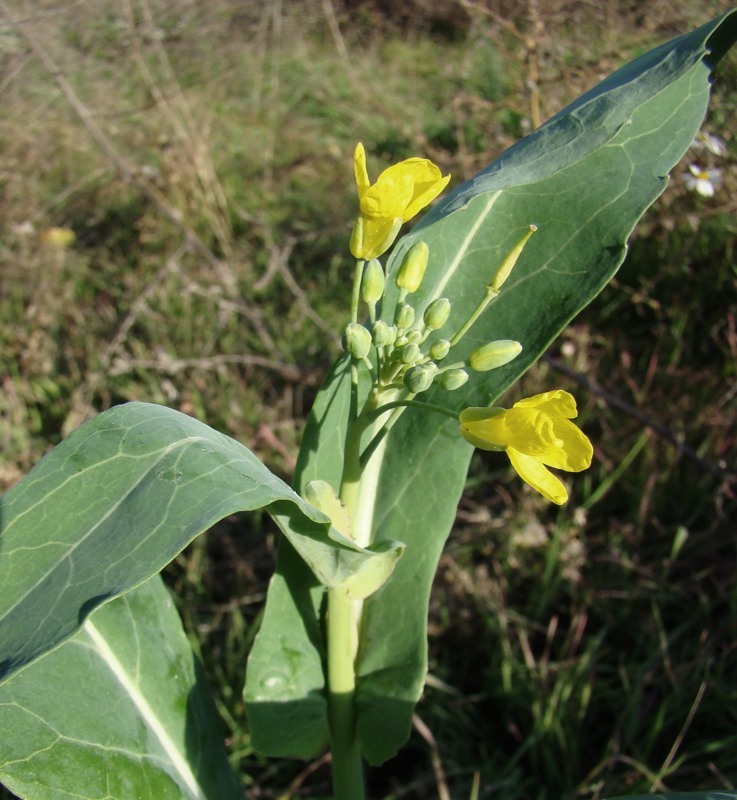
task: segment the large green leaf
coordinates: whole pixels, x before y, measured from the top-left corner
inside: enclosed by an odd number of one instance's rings
[[[237,800],[243,793],[226,759],[222,727],[200,667],[183,632],[177,612],[161,580],[157,577],[94,612],[75,636],[0,685],[0,779],[18,796],[35,800],[57,800],[61,797],[155,800]]]
[[[600,291],[624,259],[627,239],[641,214],[665,188],[669,172],[687,150],[704,117],[708,101],[710,71],[737,38],[737,15],[732,12],[639,58],[601,83],[436,206],[397,246],[387,268],[392,275],[408,248],[419,239],[430,245],[430,260],[423,284],[412,300],[418,313],[435,298],[446,295],[453,303],[452,319],[440,335],[447,336],[467,318],[504,257],[532,222],[539,227],[502,292],[456,350],[452,360],[491,339],[510,338],[523,343],[523,354],[505,368],[473,377],[463,389],[450,395],[432,389],[426,399],[457,409],[492,402],[531,365],[578,311]],[[426,615],[431,582],[465,480],[471,449],[458,435],[456,423],[415,410],[405,413],[370,461],[359,501],[360,513],[371,519],[374,539],[400,539],[408,548],[389,582],[364,603],[358,664],[358,734],[368,762],[379,763],[394,754],[409,732],[412,709],[421,691],[426,669]],[[295,602],[303,614],[320,611],[320,589],[313,590],[307,604],[292,600],[304,573],[287,542],[282,544],[275,582],[270,586],[265,623],[255,648],[256,662],[249,667],[248,681],[260,681],[263,652],[268,646],[270,662],[280,661],[273,644],[308,654],[316,670],[324,646],[318,632],[310,638],[302,629],[290,628],[268,610]],[[338,455],[347,412],[346,373],[342,361],[332,374],[308,426],[296,481],[323,478],[336,486],[341,476]],[[303,706],[304,698],[262,685],[259,694],[260,709],[275,709],[301,731],[300,746],[290,753],[310,757],[324,737],[325,719],[307,718],[316,706]],[[391,322],[397,297],[391,281],[382,317]],[[276,720],[267,712],[252,717],[255,734]],[[294,688],[297,675],[284,681]]]
[[[72,634],[94,608],[154,576],[197,535],[228,514],[265,507],[313,572],[326,585],[336,585],[371,558],[384,559],[385,544],[378,545],[376,554],[357,547],[331,527],[329,519],[304,501],[270,471],[244,446],[190,417],[165,407],[135,402],[109,410],[79,428],[36,466],[29,475],[6,494],[0,506],[0,683],[10,675]]]
[[[324,673],[325,649],[320,621],[324,590],[287,539],[279,543],[276,569],[269,586],[267,603],[261,627],[248,661],[244,692],[253,746],[261,752],[275,756],[310,758],[326,746],[328,741],[327,706],[324,692],[325,682]],[[342,470],[342,448],[349,416],[350,386],[346,379],[348,361],[340,359],[318,396],[312,409],[301,447],[295,486],[299,492],[310,480],[321,478],[335,487],[339,484]]]

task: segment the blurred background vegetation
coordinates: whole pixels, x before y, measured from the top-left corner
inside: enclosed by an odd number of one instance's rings
[[[115,403],[136,399],[172,405],[245,442],[276,472],[289,480],[306,414],[338,347],[336,333],[345,321],[351,269],[347,243],[356,207],[351,150],[358,139],[366,144],[372,172],[409,155],[429,156],[460,183],[599,79],[634,56],[727,10],[724,3],[701,0],[599,3],[588,0],[126,0],[0,0],[0,488],[8,488],[79,422]],[[373,798],[465,798],[477,774],[482,798],[540,800],[737,786],[737,607],[734,455],[737,432],[737,314],[736,309],[737,59],[721,64],[705,129],[725,140],[721,153],[694,147],[639,228],[620,274],[521,383],[524,395],[560,386],[577,395],[584,428],[596,445],[595,466],[572,482],[572,501],[560,511],[524,489],[501,456],[478,453],[437,578],[431,606],[431,670],[408,748],[371,776]],[[274,554],[274,532],[267,518],[230,519],[193,544],[166,572],[193,641],[200,651],[229,730],[228,745],[248,798],[327,797],[329,766],[263,760],[251,750],[240,694],[245,660],[255,633]],[[688,190],[688,164],[722,171],[713,198]]]

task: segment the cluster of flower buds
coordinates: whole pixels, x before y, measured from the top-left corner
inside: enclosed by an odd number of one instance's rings
[[[380,393],[386,390],[403,388],[412,396],[425,392],[434,384],[452,392],[464,385],[469,380],[469,371],[483,372],[504,366],[518,356],[522,349],[521,343],[511,340],[491,341],[474,350],[466,361],[453,361],[447,357],[491,299],[497,295],[527,240],[535,228],[530,225],[530,230],[498,269],[481,304],[461,328],[448,338],[436,338],[429,344],[429,337],[446,326],[451,312],[450,300],[442,296],[430,302],[419,317],[409,299],[421,286],[428,262],[429,248],[425,242],[416,242],[407,252],[396,274],[396,283],[399,293],[392,325],[376,317],[376,306],[384,295],[386,279],[381,264],[376,260],[368,261],[364,269],[360,289],[361,299],[368,305],[370,328],[354,322],[346,326],[343,338],[343,348],[356,359],[363,361],[370,367],[369,355],[373,344],[376,351],[375,389]]]

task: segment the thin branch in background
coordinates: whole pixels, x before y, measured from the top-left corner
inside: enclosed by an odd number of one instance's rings
[[[209,155],[207,146],[200,132],[200,127],[188,103],[160,38],[156,35],[156,24],[149,3],[145,0],[138,0],[138,8],[147,27],[148,39],[154,48],[165,85],[163,90],[151,71],[145,58],[133,7],[132,0],[124,0],[124,6],[128,20],[134,59],[150,93],[162,115],[168,120],[180,141],[187,145],[187,153],[193,167],[197,185],[201,191],[203,200],[201,209],[217,239],[221,249],[228,259],[233,260],[232,238],[226,198]]]
[[[339,26],[333,5],[331,0],[322,0],[322,6],[328,26],[336,48],[336,50],[346,66],[350,69],[351,63],[347,48]]]
[[[531,126],[533,130],[537,129],[542,123],[539,81],[539,45],[544,32],[544,26],[538,0],[528,0],[528,16],[532,24],[532,34],[524,39],[527,52],[528,75],[525,83],[530,93],[530,114]]]
[[[432,732],[417,713],[413,713],[412,718],[413,726],[429,746],[431,755],[431,762],[435,778],[438,797],[439,800],[451,800],[451,797],[445,776],[441,758],[439,748]]]
[[[148,301],[164,278],[176,268],[178,258],[186,251],[186,245],[182,245],[177,252],[167,260],[163,267],[158,270],[134,301],[130,310],[100,357],[98,366],[88,373],[83,383],[76,388],[70,403],[70,409],[62,426],[62,434],[67,435],[83,422],[95,415],[96,411],[92,406],[92,402],[102,380],[111,373],[110,368],[113,359],[120,350],[130,330],[148,305]]]
[[[286,287],[294,296],[304,315],[308,318],[321,330],[327,334],[331,339],[335,337],[335,330],[315,312],[306,294],[288,268],[287,264],[297,240],[293,237],[287,237],[281,248],[272,241],[268,243],[269,259],[266,271],[253,287],[257,292],[266,288],[276,274],[281,276]]]
[[[547,355],[543,355],[541,359],[553,369],[567,376],[589,391],[603,399],[609,407],[617,408],[638,421],[672,444],[685,456],[692,460],[709,473],[722,480],[727,480],[735,478],[737,474],[701,458],[695,450],[685,443],[671,430],[642,412],[622,399],[603,388],[590,378]]]
[[[660,769],[660,774],[662,775],[667,773],[671,766],[690,726],[694,718],[704,696],[708,683],[708,678],[705,676],[700,685],[687,717]],[[653,782],[649,790],[653,792],[658,788]],[[707,661],[706,671],[708,675],[710,664]]]

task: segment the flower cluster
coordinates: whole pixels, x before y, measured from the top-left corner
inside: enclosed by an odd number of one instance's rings
[[[391,246],[402,224],[438,196],[449,180],[435,165],[424,159],[409,159],[385,170],[373,185],[368,178],[364,147],[357,145],[354,157],[360,209],[351,239],[351,251],[358,260],[352,319],[343,334],[343,346],[356,362],[363,362],[372,377],[373,385],[367,409],[373,415],[389,404],[400,411],[433,385],[451,391],[460,389],[469,380],[469,371],[483,372],[504,366],[520,355],[523,345],[512,339],[495,340],[478,347],[462,362],[451,357],[454,348],[494,298],[498,296],[536,226],[530,225],[493,275],[480,302],[468,319],[445,339],[431,335],[446,327],[452,310],[448,297],[435,298],[418,314],[411,297],[421,288],[430,256],[428,245],[421,240],[409,247],[395,275],[398,298],[391,323],[377,317],[377,306],[384,296],[386,277],[378,257]],[[468,442],[481,449],[505,451],[520,477],[550,501],[560,504],[568,500],[566,489],[547,467],[576,472],[590,466],[593,449],[587,437],[570,421],[578,415],[574,398],[560,389],[520,401],[511,408],[468,408],[459,415],[460,433]],[[370,312],[368,326],[357,322],[357,301],[360,296]]]

